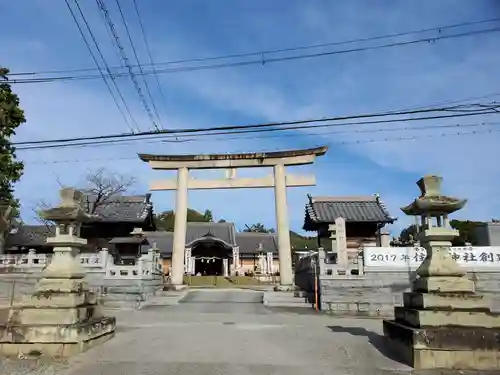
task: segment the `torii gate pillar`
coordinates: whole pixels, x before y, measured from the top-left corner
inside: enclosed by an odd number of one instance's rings
[[[275,195],[275,205],[278,241],[280,277],[280,289],[293,289],[293,280],[292,263],[286,191],[286,187],[315,186],[315,176],[286,175],[286,166],[293,166],[311,164],[315,161],[316,156],[321,156],[326,153],[327,147],[312,148],[314,149],[240,154],[182,155],[161,155],[139,154],[140,159],[148,163],[153,169],[166,170],[177,170],[177,176],[175,180],[158,181],[151,184],[151,191],[176,190],[175,219],[172,255],[171,283],[175,287],[181,287],[183,282],[185,242],[187,223],[188,189],[265,188],[274,187]],[[227,169],[228,171],[225,178],[214,180],[189,179],[189,169]],[[273,175],[259,178],[235,178],[236,168],[249,168],[252,167],[273,167]]]

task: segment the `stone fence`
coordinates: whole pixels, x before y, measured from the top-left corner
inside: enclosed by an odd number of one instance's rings
[[[89,274],[102,274],[104,279],[153,279],[163,277],[163,265],[158,251],[151,249],[148,252],[137,259],[136,265],[115,265],[113,257],[106,248],[96,253],[81,253],[79,257],[82,265]],[[34,273],[39,272],[49,264],[52,258],[52,254],[38,254],[32,249],[26,254],[15,255],[7,254],[0,255],[0,273]]]
[[[137,259],[135,265],[116,265],[113,256],[105,249],[96,253],[80,253],[79,259],[86,272],[86,278],[90,289],[102,295],[103,301],[106,305],[123,307],[129,304],[135,306],[163,289],[164,281],[163,265],[158,250],[151,249]],[[27,254],[13,255],[4,254],[0,255],[0,307],[18,300],[23,294],[31,293],[36,282],[41,276],[41,271],[51,262],[52,256],[44,254],[37,254],[34,250],[30,250]]]
[[[295,275],[296,284],[304,290],[312,293],[314,282],[314,274],[316,273],[320,290],[320,303],[322,310],[338,315],[371,316],[390,317],[393,313],[393,306],[402,304],[402,292],[410,290],[411,281],[416,277],[415,271],[426,256],[426,249],[419,247],[365,247],[360,250],[360,255],[357,260],[357,264],[352,264],[344,275],[337,274],[335,264],[328,264],[322,250],[313,255],[301,258],[296,264]],[[450,254],[464,269],[470,278],[475,281],[477,291],[492,299],[492,310],[500,310],[500,247],[451,247]]]

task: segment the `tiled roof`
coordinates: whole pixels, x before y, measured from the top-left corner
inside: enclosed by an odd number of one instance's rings
[[[277,239],[276,234],[247,232],[231,232],[231,236],[234,236],[234,240],[230,242],[225,237],[219,237],[219,234],[223,236],[227,235],[227,228],[234,230],[234,223],[197,223],[189,222],[187,230],[186,243],[189,243],[188,238],[200,239],[209,231],[215,237],[224,240],[225,242],[239,246],[241,254],[247,254],[261,252],[277,252]],[[173,232],[159,231],[154,232],[143,232],[150,245],[142,247],[142,251],[147,251],[147,249],[156,244],[156,246],[164,256],[171,256],[173,244]],[[258,250],[261,243],[262,250]]]
[[[14,247],[21,246],[25,247],[36,246],[45,246],[47,237],[55,235],[55,226],[37,225],[24,225],[19,227],[12,230],[7,236],[6,241],[5,248],[8,249]]]
[[[272,252],[277,253],[278,249],[277,236],[273,233],[242,232],[238,232],[236,235],[236,243],[239,247],[241,253],[252,253],[265,252],[263,253]]]
[[[131,236],[129,237],[116,237],[110,240],[108,244],[130,244],[145,245],[149,245],[149,243],[147,239],[143,237],[135,237]]]
[[[94,213],[98,221],[107,222],[143,222],[148,216],[152,212],[153,206],[150,200],[150,194],[145,195],[129,196],[118,196],[114,197],[107,202],[97,207]],[[84,207],[87,211],[91,210],[92,205],[95,201],[95,197],[91,195],[84,196]]]
[[[220,223],[194,222],[187,222],[186,244],[190,243],[205,236],[211,236],[222,240],[227,243],[231,245],[235,245],[235,228],[233,223],[226,222]]]
[[[173,232],[161,231],[156,231],[154,232],[144,232],[144,235],[148,241],[149,245],[144,246],[140,247],[142,252],[147,252],[148,249],[156,245],[156,248],[159,249],[161,254],[165,256],[171,256],[173,245]]]
[[[348,222],[367,222],[392,223],[397,219],[390,215],[385,206],[378,196],[372,197],[309,197],[310,201],[306,206],[306,221],[304,228],[308,226],[308,222],[317,223],[332,223],[338,218],[342,217]]]

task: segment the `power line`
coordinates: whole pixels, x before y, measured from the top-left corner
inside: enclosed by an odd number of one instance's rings
[[[104,56],[95,37],[85,16],[78,2],[78,0],[74,0],[76,6],[83,20],[97,50],[101,58],[109,77],[111,78],[114,86],[120,97],[123,104],[133,123],[140,133],[141,130],[131,112],[125,100],[123,95],[116,82],[114,77],[112,77],[110,69]]]
[[[169,113],[164,93],[163,92],[155,66],[151,51],[147,38],[141,15],[140,14],[139,8],[136,0],[133,0],[134,7],[136,12],[140,27],[141,33],[143,37],[149,58],[149,62],[152,67],[154,76],[156,80],[157,85],[160,96],[165,109],[165,114]]]
[[[319,122],[339,121],[355,119],[360,119],[402,115],[411,115],[423,113],[438,112],[453,109],[468,107],[478,106],[478,104],[471,104],[467,106],[463,105],[459,106],[422,109],[405,111],[380,113],[368,113],[355,115],[317,118],[312,119],[288,121],[253,124],[220,126],[201,128],[190,128],[178,129],[174,131],[165,130],[157,132],[150,131],[138,133],[126,133],[79,137],[54,139],[50,140],[27,141],[15,142],[11,144],[15,146],[54,143],[61,143],[81,141],[115,139],[164,134],[173,134],[194,133],[218,131],[228,131],[266,128],[289,125],[300,125]],[[490,114],[487,109],[481,109],[478,113],[466,114],[448,115],[438,118],[459,117],[473,115]],[[382,122],[391,122],[402,121],[400,118],[393,120],[382,120]],[[500,105],[493,105],[489,108],[495,113],[494,109],[500,106]],[[332,126],[341,126],[339,123]],[[435,115],[430,118],[434,119]],[[318,128],[318,125],[313,126]]]
[[[137,81],[135,75],[132,68],[129,63],[129,60],[125,51],[121,43],[120,39],[109,14],[109,12],[106,6],[102,0],[96,0],[98,8],[102,13],[109,28],[113,36],[116,45],[123,61],[128,70],[128,75],[131,79],[140,99],[143,106],[153,125],[154,129],[160,130],[155,120],[147,102]]]
[[[374,46],[363,47],[332,51],[280,57],[270,58],[262,59],[264,58],[250,60],[216,64],[186,67],[158,69],[155,72],[151,71],[144,71],[144,75],[157,74],[161,74],[187,72],[218,69],[232,67],[238,67],[256,65],[264,66],[269,64],[296,60],[316,58],[358,52],[372,50],[384,49],[396,47],[413,45],[423,43],[434,43],[440,40],[452,39],[475,35],[486,34],[500,31],[500,27],[488,29],[472,31],[449,35],[444,35],[401,42],[397,42]],[[16,79],[8,81],[12,84],[31,83],[47,83],[59,81],[87,80],[97,78],[97,75],[82,75],[80,76],[66,76],[42,78],[24,79]],[[128,75],[125,73],[113,73],[114,77],[122,77]]]
[[[220,56],[192,58],[190,59],[182,59],[164,62],[144,64],[143,66],[150,66],[169,65],[185,63],[200,62],[231,59],[237,58],[266,55],[287,52],[291,52],[305,50],[328,47],[364,42],[386,39],[404,36],[419,34],[436,31],[440,33],[445,30],[467,26],[470,26],[500,21],[500,18],[496,18],[466,22],[440,26],[429,28],[381,35],[370,37],[359,38],[341,41],[337,41],[317,44],[286,48],[258,51],[236,54],[231,54]],[[29,72],[9,73],[9,76],[16,76],[44,74],[73,73],[95,71],[95,68],[81,68],[79,69],[55,70],[50,70]],[[111,69],[118,69],[122,67],[114,67]],[[136,5],[136,0],[133,1]],[[133,65],[133,67],[138,67]]]
[[[149,144],[156,143],[180,143],[206,141],[208,136],[210,142],[234,140],[261,139],[298,137],[318,137],[330,135],[355,134],[377,133],[388,132],[434,130],[461,128],[465,128],[484,127],[494,125],[500,125],[500,122],[480,122],[482,123],[439,125],[441,126],[431,125],[415,127],[399,127],[368,129],[352,129],[341,131],[316,132],[312,133],[300,132],[289,134],[267,134],[271,130],[305,130],[305,128],[266,129],[262,131],[257,130],[241,132],[232,132],[205,134],[195,134],[188,139],[177,140],[177,136],[168,135],[143,139],[123,140],[117,140],[113,142],[106,141],[102,141],[56,146],[54,147],[80,147],[85,148],[89,147],[118,146],[128,146],[138,141]],[[20,148],[16,150],[23,151],[36,150],[40,148],[36,147]],[[214,137],[220,135],[235,135],[242,134],[242,136],[236,136]],[[250,135],[247,133],[265,133],[265,135]],[[326,128],[332,124],[325,124]],[[171,141],[168,139],[176,139]]]
[[[138,67],[146,89],[148,95],[151,103],[152,103],[153,109],[160,125],[160,129],[164,129],[162,123],[160,116],[156,107],[156,104],[151,94],[147,80],[144,75],[142,67],[135,47],[124,15],[119,0],[115,0],[123,23],[125,27],[126,32]]]
[[[310,125],[313,122],[320,122],[359,118],[365,118],[387,116],[383,114],[349,116],[325,119],[301,120],[297,121],[266,124],[248,125],[225,127],[219,127],[200,129],[188,129],[191,131],[157,132],[158,133],[147,132],[141,133],[141,136],[166,134],[177,135],[180,133],[188,133],[188,134],[222,130],[211,135],[229,135],[245,133],[264,132],[270,132],[288,130],[297,130],[315,128],[321,128],[347,126],[369,124],[390,123],[439,119],[492,114],[497,112],[490,112],[482,111],[473,113],[463,113],[443,115],[436,115],[424,117],[413,117],[356,122]],[[75,147],[96,144],[114,144],[121,141],[119,140],[139,136],[136,134],[122,134],[112,136],[80,137],[79,139],[63,140],[47,140],[27,142],[12,143],[16,146],[24,144],[26,147],[17,147],[18,150]],[[435,108],[434,110],[424,110],[400,112],[399,115],[404,114],[408,114],[432,112],[436,112]],[[275,128],[277,125],[297,125],[299,126]],[[206,136],[211,134],[200,134],[200,136]],[[88,142],[72,143],[78,141],[86,141]]]
[[[421,136],[399,137],[386,138],[380,139],[358,140],[335,142],[331,142],[326,145],[333,145],[364,144],[375,143],[390,142],[411,141],[420,139],[449,137],[456,136],[467,136],[496,133],[496,132],[500,132],[500,129],[489,129],[483,131],[479,130],[467,132],[446,133],[425,135]],[[132,157],[110,158],[77,159],[75,160],[61,160],[37,162],[22,161],[27,164],[53,164],[68,163],[93,162],[107,160],[138,160],[137,156]]]
[[[65,0],[67,6],[72,16],[73,20],[77,27],[92,58],[95,63],[108,90],[114,102],[121,114],[128,128],[133,132],[135,131],[130,124],[123,110],[119,104],[117,99],[109,84],[108,80],[106,79],[105,75],[100,66],[94,53],[93,52],[91,47],[79,23],[74,12],[69,3],[68,0]]]

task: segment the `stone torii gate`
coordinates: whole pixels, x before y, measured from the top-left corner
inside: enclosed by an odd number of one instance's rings
[[[270,152],[227,154],[167,155],[138,154],[141,160],[148,163],[153,170],[177,170],[177,179],[157,181],[151,183],[150,190],[157,191],[176,190],[174,233],[172,255],[171,282],[174,287],[181,287],[183,280],[185,253],[185,243],[187,224],[188,189],[222,189],[245,188],[267,188],[274,187],[275,193],[275,204],[277,227],[281,287],[286,290],[293,287],[293,279],[286,191],[286,187],[315,186],[315,176],[290,175],[286,173],[286,166],[294,166],[310,164],[314,163],[316,157],[324,155],[328,147],[320,147],[311,149]],[[190,169],[226,169],[226,177],[221,179],[209,180],[189,178]],[[274,174],[269,176],[254,178],[236,178],[236,168],[272,167]]]

